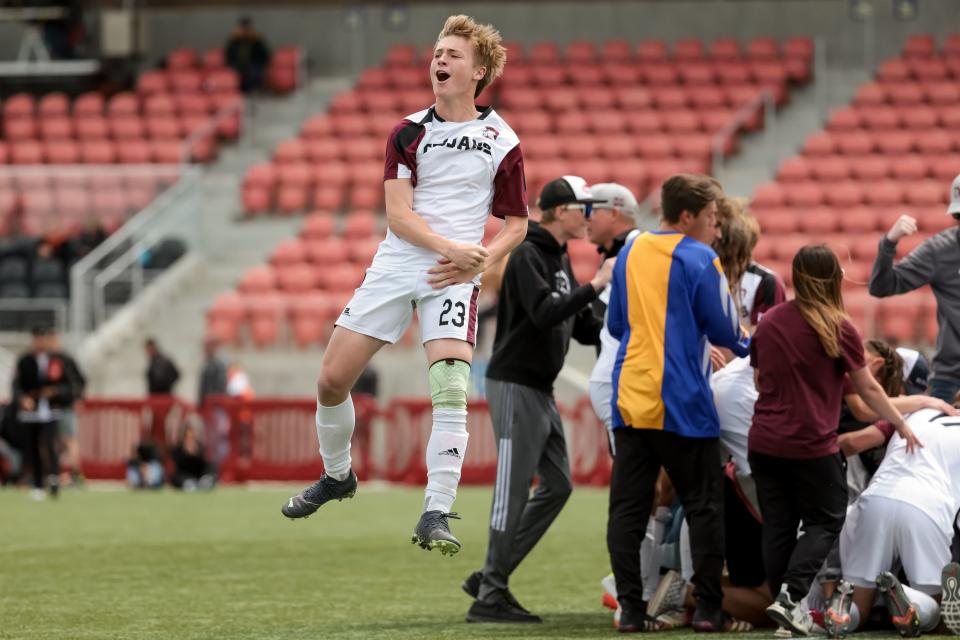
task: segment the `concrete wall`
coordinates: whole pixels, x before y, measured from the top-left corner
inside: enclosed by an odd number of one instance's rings
[[[893,17],[891,0],[873,0],[875,18],[871,26],[851,20],[849,0],[649,0],[635,2],[611,1],[583,2],[452,2],[409,5],[400,24],[394,29],[388,19],[393,15],[386,6],[350,3],[340,7],[297,7],[153,9],[148,13],[149,57],[155,60],[174,47],[188,45],[204,48],[220,45],[241,13],[252,16],[256,25],[274,45],[297,44],[306,47],[315,73],[341,73],[354,71],[379,61],[389,46],[395,43],[432,43],[445,17],[458,11],[495,24],[507,39],[529,44],[549,38],[563,43],[573,39],[603,40],[613,38],[661,38],[669,41],[692,36],[708,40],[725,35],[746,39],[763,34],[782,39],[794,34],[824,37],[832,66],[855,67],[896,54],[907,34],[928,32],[941,36],[951,31],[960,31],[960,0],[920,0],[917,20],[901,22]],[[872,31],[876,55],[865,57],[865,31]]]

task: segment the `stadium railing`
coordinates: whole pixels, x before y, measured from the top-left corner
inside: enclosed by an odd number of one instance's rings
[[[141,400],[90,399],[76,407],[83,473],[90,479],[123,479],[126,463],[137,443],[148,437],[162,450],[174,444],[183,422],[202,417],[207,457],[217,464],[222,482],[273,481],[304,481],[318,478],[322,471],[314,427],[316,406],[314,399],[267,398],[248,400],[225,397],[210,398],[200,409],[175,397],[157,397]],[[357,422],[352,451],[354,469],[360,479],[377,479],[406,484],[423,484],[426,474],[423,452],[430,434],[432,419],[431,402],[425,398],[397,398],[382,406],[369,396],[356,396]],[[569,451],[573,480],[580,484],[602,485],[608,483],[611,465],[606,428],[598,421],[586,396],[571,405],[560,404]],[[493,482],[496,474],[496,450],[487,402],[476,399],[469,404],[468,430],[472,437],[461,475],[463,484],[484,484]]]

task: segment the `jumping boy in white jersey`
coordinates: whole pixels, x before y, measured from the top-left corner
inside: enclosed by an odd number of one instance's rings
[[[353,497],[358,481],[351,468],[350,441],[354,426],[354,407],[349,391],[368,362],[383,345],[396,342],[410,324],[414,307],[419,315],[422,340],[427,357],[433,410],[433,430],[426,448],[427,485],[423,510],[412,539],[424,549],[439,548],[444,555],[459,552],[460,544],[448,527],[467,444],[467,388],[475,338],[480,274],[507,254],[525,238],[528,214],[522,159],[517,136],[491,107],[476,107],[473,100],[502,73],[507,56],[499,33],[491,25],[479,25],[465,15],[449,17],[438,38],[429,70],[436,100],[434,106],[406,117],[393,129],[386,146],[385,187],[388,233],[378,250],[362,284],[340,316],[323,358],[318,384],[317,430],[325,471],[319,481],[288,501],[281,511],[289,518],[307,517],[328,501]],[[504,227],[485,249],[480,243],[489,214],[505,219]]]

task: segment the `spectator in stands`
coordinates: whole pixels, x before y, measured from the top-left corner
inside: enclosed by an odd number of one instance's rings
[[[145,340],[145,348],[148,358],[148,368],[146,372],[148,395],[168,395],[172,393],[174,387],[180,376],[179,370],[171,359],[160,351],[156,341],[152,338]]]
[[[70,378],[68,366],[62,355],[53,350],[52,330],[47,327],[35,327],[32,331],[31,349],[21,356],[16,367],[14,382],[14,401],[19,408],[18,419],[25,427],[27,454],[33,474],[33,499],[43,500],[45,482],[51,496],[56,498],[59,488],[59,454],[57,449],[60,419],[64,408],[72,405],[78,387]]]
[[[542,621],[520,605],[507,588],[510,575],[544,535],[565,504],[572,490],[563,426],[553,394],[553,386],[565,359],[571,337],[583,344],[598,345],[601,321],[590,306],[609,281],[613,261],[604,264],[589,284],[577,285],[566,250],[567,241],[586,236],[586,219],[596,199],[581,177],[565,176],[549,182],[542,190],[538,204],[543,213],[540,224],[530,221],[525,241],[511,253],[505,269],[500,295],[493,355],[487,373],[487,391],[498,454],[497,481],[493,498],[487,558],[484,568],[467,577],[462,588],[476,598],[468,613],[467,621],[533,623]],[[531,496],[530,489],[534,477],[538,478],[538,486]]]
[[[151,440],[146,439],[134,446],[131,459],[128,460],[126,474],[128,486],[134,489],[161,489],[164,481],[164,469],[158,449]]]
[[[36,248],[36,254],[37,258],[54,259],[62,263],[65,271],[70,267],[73,261],[73,246],[68,232],[60,220],[55,218],[49,222],[38,242]]]
[[[939,328],[933,365],[933,377],[931,381],[931,394],[947,402],[951,401],[960,390],[960,174],[952,182],[950,201],[947,212],[957,224],[929,238],[897,264],[893,264],[898,241],[917,232],[917,220],[907,215],[902,215],[880,241],[878,255],[875,261],[869,284],[869,290],[872,296],[885,297],[904,293],[929,284],[936,298]]]
[[[763,522],[762,545],[768,585],[776,599],[766,612],[780,626],[799,635],[809,635],[812,625],[807,608],[800,604],[838,536],[845,520],[848,488],[838,445],[838,428],[845,373],[858,394],[878,416],[889,421],[906,440],[911,451],[920,444],[868,369],[860,335],[844,312],[841,285],[844,273],[835,254],[824,245],[803,247],[793,259],[794,300],[778,305],[766,313],[755,332],[750,354],[759,393],[748,438],[748,460],[756,485]],[[803,533],[798,540],[797,531],[802,522]]]
[[[692,624],[698,631],[722,631],[737,627],[722,608],[723,593],[721,583],[724,555],[723,492],[717,415],[703,363],[709,344],[729,348],[742,357],[748,352],[749,336],[739,325],[736,309],[716,254],[709,246],[719,234],[716,201],[723,195],[718,181],[705,176],[678,174],[665,181],[661,189],[662,218],[659,230],[639,235],[619,252],[612,282],[607,324],[612,337],[621,341],[613,373],[612,422],[616,452],[612,472],[607,543],[621,607],[620,631],[656,630],[660,625],[646,613],[639,551],[653,506],[656,483],[661,466],[665,467],[687,513],[693,555],[696,607]],[[673,354],[664,361],[663,352]]]
[[[172,450],[170,454],[175,468],[170,482],[174,487],[185,491],[208,490],[214,487],[216,479],[214,471],[204,454],[203,445],[194,426],[188,422],[183,425],[178,443]]]
[[[74,409],[74,404],[82,398],[86,383],[86,379],[76,361],[60,345],[59,336],[55,333],[50,336],[50,350],[64,361],[67,380],[71,387],[70,397],[63,406],[59,426],[60,444],[62,453],[61,460],[61,468],[69,469],[69,476],[62,479],[68,480],[72,486],[82,485],[84,481],[80,467],[80,455],[77,437],[77,424]]]
[[[100,222],[98,217],[91,215],[85,221],[83,227],[77,235],[72,238],[71,243],[71,252],[73,260],[80,260],[103,242],[107,238],[107,234]]]
[[[207,396],[214,395],[224,395],[227,391],[227,366],[218,354],[219,343],[215,338],[209,337],[204,342],[205,361],[200,376],[197,404],[198,407],[202,407]]]
[[[225,46],[225,56],[227,64],[239,73],[241,90],[245,93],[260,89],[263,84],[264,77],[271,58],[271,51],[261,35],[253,29],[252,21],[247,15],[239,20],[237,29],[230,38]]]

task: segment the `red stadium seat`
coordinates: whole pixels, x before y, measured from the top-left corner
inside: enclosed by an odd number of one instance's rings
[[[146,114],[154,116],[173,116],[176,112],[176,106],[173,100],[172,94],[158,94],[147,97],[144,104]]]
[[[138,97],[134,94],[130,92],[122,92],[113,96],[108,103],[107,108],[108,115],[111,117],[119,117],[134,116],[138,115],[140,108],[140,103]]]
[[[815,158],[832,155],[836,148],[836,141],[833,136],[825,132],[821,132],[812,135],[807,138],[803,146],[803,151],[804,155]]]
[[[40,143],[33,140],[16,141],[10,144],[10,160],[12,164],[20,165],[33,164],[42,164],[44,161],[44,152]]]
[[[179,114],[184,114],[201,115],[205,116],[211,112],[211,103],[205,94],[199,93],[181,93],[174,95],[174,102],[176,110]]]
[[[243,208],[248,216],[268,211],[272,205],[272,190],[267,188],[254,186],[245,186],[242,191],[241,196]]]
[[[571,41],[567,46],[564,56],[565,61],[569,64],[586,64],[593,63],[597,57],[597,52],[595,46],[591,41],[581,40]]]
[[[378,223],[377,218],[372,212],[362,212],[358,211],[347,215],[342,232],[342,236],[346,239],[353,240],[364,240],[376,235]]]
[[[37,134],[37,122],[32,116],[13,119],[7,119],[4,123],[3,131],[5,139],[11,142],[32,140],[36,138]]]
[[[826,182],[836,182],[845,180],[850,177],[850,165],[845,157],[839,156],[828,156],[810,164],[811,173],[815,179]]]
[[[589,159],[593,158],[599,155],[599,142],[595,135],[575,135],[567,138],[561,148],[562,154],[566,157],[574,160]]]
[[[308,191],[306,187],[301,185],[287,185],[281,184],[277,191],[277,198],[276,202],[277,208],[280,212],[288,214],[302,211],[306,209],[308,205]]]
[[[556,114],[556,127],[558,132],[567,135],[571,135],[580,134],[588,132],[591,124],[589,119],[586,115],[579,111],[568,111],[568,112]]]
[[[561,112],[566,112],[579,109],[579,93],[573,89],[565,89],[559,88],[546,93],[545,102],[547,109],[556,113]]]
[[[905,128],[916,131],[929,131],[937,128],[938,124],[938,116],[936,110],[931,107],[919,105],[899,110],[899,116],[902,124]]]
[[[772,38],[768,37],[758,37],[751,40],[748,44],[746,50],[747,57],[756,60],[775,60],[780,58],[778,42]]]
[[[225,55],[222,48],[217,47],[209,49],[203,53],[200,62],[201,66],[209,71],[221,69],[226,66]]]
[[[797,182],[806,180],[811,177],[812,168],[817,163],[813,162],[808,162],[803,156],[794,156],[783,161],[780,166],[777,175],[778,181],[785,182]]]
[[[897,129],[900,124],[899,114],[895,108],[887,106],[877,106],[879,107],[863,108],[860,109],[860,115],[864,126],[872,130],[886,130]]]
[[[305,242],[304,246],[308,258],[311,263],[318,265],[332,265],[342,263],[348,261],[348,249],[346,245],[342,240],[331,237],[327,239]]]
[[[701,40],[694,38],[685,38],[677,41],[673,48],[673,55],[675,60],[682,61],[702,60],[705,56],[705,47]]]
[[[685,88],[675,86],[665,87],[654,90],[652,95],[655,105],[662,110],[673,110],[686,108],[690,103],[689,94]]]
[[[689,109],[679,109],[664,114],[663,123],[669,132],[676,133],[688,133],[695,132],[701,129],[701,121],[697,112]]]
[[[632,87],[643,82],[644,65],[631,62],[621,62],[601,65],[600,71],[606,82],[615,90],[621,87]]]
[[[111,164],[115,161],[116,157],[114,146],[109,140],[91,140],[81,143],[80,150],[81,161],[88,164]]]
[[[531,47],[528,58],[530,62],[540,65],[547,64],[556,64],[560,62],[560,52],[557,43],[552,41],[538,42]]]
[[[679,67],[673,63],[666,62],[662,63],[654,63],[641,67],[641,75],[645,79],[646,83],[654,87],[658,87],[673,86],[679,83]]]
[[[907,63],[913,77],[919,80],[928,82],[933,81],[948,81],[949,72],[945,63],[939,59],[933,58],[928,60],[908,60]]]
[[[154,139],[150,141],[151,152],[155,163],[165,164],[181,164],[184,160],[184,154],[185,150],[181,140],[173,138],[167,139]]]
[[[145,129],[143,121],[137,116],[118,116],[114,117],[109,117],[107,121],[113,137],[118,140],[142,139],[145,134]]]
[[[930,180],[922,180],[907,185],[905,192],[905,197],[908,204],[918,207],[938,207],[946,204],[944,200],[947,193],[943,185],[936,181]]]
[[[73,104],[73,115],[78,118],[82,117],[101,116],[104,111],[104,105],[105,101],[103,95],[97,92],[88,92],[77,97]]]
[[[620,134],[601,137],[599,141],[600,147],[600,155],[609,160],[622,160],[631,158],[635,156],[636,152],[635,146],[632,137]]]
[[[797,207],[809,207],[818,206],[823,203],[824,199],[823,189],[817,182],[802,182],[801,183],[787,184],[783,185],[784,193],[787,204]]]
[[[307,159],[304,142],[297,138],[292,138],[280,142],[275,149],[274,154],[274,161],[279,164],[287,164],[291,163],[302,162]]]
[[[53,164],[69,165],[78,163],[80,156],[80,152],[77,143],[72,140],[67,140],[62,139],[58,140],[47,141],[44,143],[45,151],[45,156],[48,163]]]
[[[764,238],[777,237],[781,235],[796,233],[799,229],[799,216],[798,211],[784,207],[757,209],[755,214]],[[767,249],[759,254],[755,252],[754,257],[759,260],[769,258],[772,250],[769,241],[764,244]]]
[[[866,155],[872,152],[875,146],[875,141],[868,133],[856,131],[854,132],[838,132],[834,137],[839,152],[845,155],[858,156]]]
[[[909,82],[892,84],[885,88],[889,100],[894,104],[901,107],[907,107],[921,104],[924,100],[924,96],[917,83]]]
[[[907,81],[910,77],[910,70],[905,61],[898,58],[894,58],[884,62],[878,67],[877,74],[877,78],[881,83],[890,84]]]
[[[887,96],[886,91],[883,86],[878,83],[868,83],[860,86],[856,92],[853,101],[856,106],[880,106],[886,104],[887,100]]]
[[[155,139],[174,139],[179,138],[181,133],[179,124],[173,115],[162,115],[160,116],[148,116],[145,121],[146,130],[149,137]]]
[[[306,241],[325,239],[331,237],[335,230],[335,220],[333,216],[327,212],[317,211],[306,216],[299,235]]]
[[[40,133],[42,138],[46,140],[67,140],[73,138],[73,121],[67,117],[52,117],[40,120]]]
[[[237,72],[232,69],[223,68],[209,71],[206,75],[203,81],[203,87],[205,91],[215,94],[230,94],[239,92],[240,88],[240,80]]]
[[[679,71],[682,82],[687,85],[696,86],[713,85],[717,79],[713,64],[706,62],[692,62],[680,66]]]
[[[277,178],[281,186],[297,187],[303,189],[305,189],[312,185],[314,178],[314,170],[312,166],[305,162],[278,164],[275,169]]]
[[[613,91],[607,87],[598,86],[582,93],[580,97],[580,101],[583,108],[588,111],[602,111],[608,114],[612,113],[615,109],[616,105],[616,99]],[[602,121],[603,119],[598,117],[597,120]]]
[[[693,106],[698,109],[716,109],[725,108],[727,104],[727,97],[722,88],[716,86],[712,87],[700,87],[690,96]]]
[[[741,54],[739,42],[734,38],[720,38],[714,41],[710,47],[710,57],[715,60],[735,60],[739,59]]]
[[[11,120],[21,118],[32,118],[36,113],[36,103],[35,99],[32,95],[24,93],[18,93],[7,99],[3,104],[3,113],[6,120]]]
[[[282,266],[277,266],[275,270],[278,288],[283,291],[296,294],[301,294],[309,292],[315,288],[317,283],[314,268],[306,262],[300,262],[292,264],[285,264]]]
[[[616,101],[620,108],[626,111],[636,111],[649,109],[653,104],[653,99],[651,91],[645,88],[639,87],[626,87],[618,89],[614,89]]]
[[[316,139],[334,135],[334,129],[332,119],[325,114],[317,114],[307,119],[304,124],[301,130],[301,136],[307,139]]]
[[[881,182],[872,185],[864,190],[865,198],[868,204],[884,207],[898,205],[903,201],[903,189],[899,184],[891,182]]]
[[[619,39],[606,41],[602,46],[601,51],[601,58],[607,62],[625,62],[631,60],[632,56],[632,47],[630,41],[625,39]]]
[[[168,53],[166,59],[166,64],[167,68],[176,70],[191,69],[198,66],[199,61],[197,53],[193,48],[183,47],[174,50]]]
[[[902,130],[898,131],[883,132],[874,136],[877,148],[882,153],[889,155],[900,156],[911,152],[916,146],[916,138],[912,132]]]
[[[756,188],[751,204],[753,208],[762,209],[781,208],[786,202],[785,190],[788,185],[781,185],[775,182],[769,182],[761,185]]]
[[[74,129],[78,138],[82,140],[93,140],[106,139],[109,135],[109,127],[106,119],[100,116],[86,116],[74,119]]]
[[[916,155],[898,155],[891,163],[891,168],[892,174],[896,179],[904,181],[917,181],[926,177],[928,172],[928,166],[924,159]]]
[[[668,60],[668,49],[666,43],[661,40],[646,40],[640,42],[637,47],[636,55],[639,60],[646,63],[661,62]]]
[[[832,112],[827,123],[827,129],[833,131],[849,131],[859,129],[862,124],[862,120],[860,110],[850,107],[840,107]]]
[[[811,207],[798,216],[800,230],[805,233],[815,236],[832,233],[838,230],[839,222],[837,211],[830,207]],[[832,194],[843,193],[845,189],[836,187],[832,187],[826,191],[828,196]],[[843,201],[854,205],[858,199],[854,200],[852,197],[849,199]]]
[[[928,58],[935,55],[935,43],[932,36],[925,34],[911,35],[907,38],[903,46],[902,53],[905,58]]]
[[[140,164],[154,162],[153,150],[150,144],[141,138],[132,138],[124,140],[116,145],[117,158],[119,162],[127,164]]]
[[[52,92],[43,96],[39,102],[37,108],[37,113],[40,118],[63,118],[69,116],[70,106],[70,101],[67,95],[61,92]]]
[[[839,213],[838,218],[841,232],[855,234],[878,231],[878,219],[874,212],[871,208],[863,206],[852,207]]]
[[[824,193],[826,200],[828,204],[841,210],[860,205],[863,201],[863,190],[860,183],[848,180],[829,185],[825,188]],[[831,231],[835,230],[835,227],[828,230]],[[822,231],[828,231],[826,228]]]
[[[890,162],[887,158],[877,155],[870,155],[859,158],[851,158],[851,170],[854,178],[862,180],[875,181],[885,179],[890,173]]]

